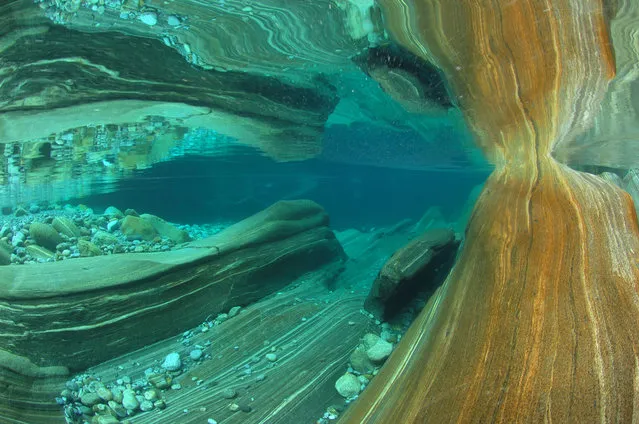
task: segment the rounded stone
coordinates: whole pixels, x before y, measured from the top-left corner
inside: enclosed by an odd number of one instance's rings
[[[389,357],[392,352],[393,348],[393,344],[386,341],[382,339],[379,339],[376,344],[371,347],[367,350],[367,355],[370,360],[377,363],[385,361]]]
[[[145,399],[150,401],[154,401],[158,399],[158,394],[156,390],[152,389],[151,389],[144,392],[144,397]]]
[[[59,234],[57,230],[51,225],[38,222],[33,222],[29,227],[29,232],[31,236],[36,242],[40,246],[44,247],[50,250],[55,251],[57,245],[63,242],[62,238]]]
[[[154,403],[149,400],[145,400],[140,403],[140,410],[144,412],[150,411],[154,409]]]
[[[226,388],[228,389],[224,389],[221,394],[223,398],[228,399],[232,399],[236,397],[237,395],[237,394],[236,390],[231,388]]]
[[[340,377],[335,384],[335,388],[340,395],[345,398],[351,398],[358,395],[360,393],[361,385],[357,377],[350,373],[346,373]]]
[[[139,19],[141,22],[147,25],[152,26],[156,25],[158,21],[157,14],[154,12],[145,12],[141,14],[140,13]]]
[[[108,402],[109,401],[113,399],[113,395],[111,391],[108,388],[104,387],[99,387],[96,392],[99,397],[103,400]]]
[[[269,353],[265,355],[265,356],[268,361],[273,362],[277,361],[278,358],[276,354],[274,353]]]
[[[365,349],[369,349],[375,345],[380,339],[381,338],[377,335],[372,333],[369,333],[365,334],[362,340],[362,344],[367,348]]]
[[[125,408],[114,400],[108,401],[108,405],[111,409],[117,416],[119,418],[123,418],[127,416],[127,412]]]
[[[99,424],[119,424],[120,422],[117,418],[111,415],[96,415],[94,420],[92,420],[92,423]]]
[[[103,216],[104,215],[109,217],[122,218],[124,215],[121,210],[113,206],[110,206],[105,209]]]
[[[80,398],[80,400],[83,405],[91,407],[92,406],[97,404],[101,402],[101,399],[97,393],[89,392],[85,392]]]
[[[179,353],[175,352],[169,354],[165,357],[164,361],[161,366],[165,369],[169,371],[176,371],[180,369],[182,365]]]
[[[132,411],[137,409],[140,405],[138,399],[137,399],[134,391],[130,389],[126,389],[123,393],[123,397],[122,404],[127,410],[131,410]]]
[[[195,349],[190,352],[190,355],[189,355],[192,360],[199,360],[202,356],[203,353],[201,349]]]

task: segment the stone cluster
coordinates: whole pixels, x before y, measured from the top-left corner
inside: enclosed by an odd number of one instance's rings
[[[148,368],[137,379],[125,373],[126,365],[118,365],[118,371],[122,373],[113,381],[108,382],[99,375],[88,373],[77,375],[67,382],[55,401],[63,407],[67,423],[82,423],[101,424],[130,423],[129,418],[139,413],[165,409],[168,405],[163,395],[169,390],[181,390],[182,386],[178,381],[180,376],[192,370],[203,361],[212,359],[210,340],[200,345],[191,343],[192,337],[237,316],[241,311],[241,307],[235,306],[226,313],[218,314],[216,318],[208,320],[196,328],[183,333],[176,343],[175,350],[154,361],[154,365]],[[222,391],[221,396],[226,399],[235,399],[238,395],[235,389],[229,388]],[[249,412],[251,408],[247,405],[236,405],[238,411]],[[204,382],[194,377],[195,382],[198,386]],[[261,381],[266,377],[258,375],[255,381]],[[233,410],[233,402],[228,408]]]
[[[217,225],[188,225],[176,226],[154,215],[146,214],[139,215],[134,209],[128,209],[123,212],[114,207],[107,208],[103,214],[97,214],[91,209],[81,205],[77,207],[56,205],[50,206],[34,204],[27,208],[18,206],[13,212],[12,216],[0,218],[0,265],[19,264],[28,264],[64,260],[81,257],[105,255],[130,252],[135,253],[165,251],[172,250],[193,239],[205,238],[220,231],[225,226]]]

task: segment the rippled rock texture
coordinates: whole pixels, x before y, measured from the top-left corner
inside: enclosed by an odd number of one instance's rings
[[[639,231],[631,197],[615,185],[596,176],[572,170],[551,157],[554,147],[567,145],[588,132],[612,91],[627,75],[624,71],[616,78],[615,54],[636,54],[636,1],[618,1],[615,10],[598,0],[512,1],[382,0],[383,17],[392,36],[412,52],[437,65],[445,74],[479,146],[497,167],[485,185],[470,218],[461,255],[449,277],[402,340],[385,367],[339,423],[348,424],[399,422],[403,423],[634,422],[638,414],[639,345]],[[635,16],[635,25],[622,38],[610,38],[610,29]]]
[[[30,421],[21,414],[37,414],[39,407],[59,414],[52,402],[55,392],[50,389],[70,372],[75,372],[174,335],[200,323],[210,314],[216,314],[237,305],[250,304],[282,288],[303,274],[329,264],[338,264],[344,257],[343,249],[328,226],[328,217],[321,207],[311,201],[290,201],[278,203],[212,237],[191,243],[183,249],[170,252],[114,255],[27,266],[13,266],[0,268],[0,307],[2,311],[0,350],[1,417]]]

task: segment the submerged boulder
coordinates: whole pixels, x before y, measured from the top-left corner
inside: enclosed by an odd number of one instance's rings
[[[11,254],[12,250],[10,246],[6,243],[2,241],[0,241],[0,266],[3,265],[7,265],[11,264]]]
[[[39,222],[33,222],[29,228],[29,232],[31,236],[39,246],[43,247],[52,251],[55,251],[57,245],[63,242],[62,238],[58,232],[52,225]]]
[[[52,225],[56,231],[69,237],[81,237],[81,232],[77,225],[70,219],[66,217],[57,217],[53,219]]]
[[[139,216],[152,225],[155,230],[160,236],[168,238],[176,243],[183,243],[192,240],[187,231],[178,228],[172,224],[168,222],[157,216],[150,214],[143,214]]]
[[[393,315],[410,302],[418,292],[434,288],[448,273],[452,265],[459,243],[451,229],[441,228],[426,231],[420,236],[398,251],[388,260],[379,273],[373,285],[365,302],[365,309],[381,320]]]
[[[148,241],[152,240],[159,235],[158,233],[151,223],[139,217],[128,215],[122,220],[121,227],[122,232],[129,240],[142,239]]]

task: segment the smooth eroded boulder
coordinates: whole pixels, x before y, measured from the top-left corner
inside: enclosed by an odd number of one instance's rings
[[[420,236],[398,251],[388,260],[379,273],[365,302],[365,309],[380,319],[385,319],[397,312],[411,301],[418,292],[434,288],[448,273],[452,265],[459,243],[451,229],[440,228],[426,231]]]
[[[128,238],[133,240],[137,239],[141,239],[149,241],[158,236],[158,233],[151,223],[139,217],[128,215],[122,220],[121,227],[122,233]]]
[[[152,225],[152,226],[157,232],[160,236],[169,238],[171,240],[177,243],[183,243],[192,240],[187,231],[178,228],[174,225],[168,222],[157,216],[150,214],[143,214],[139,216]]]
[[[77,225],[70,218],[64,217],[57,217],[53,219],[52,225],[56,231],[69,237],[81,237],[81,232]]]
[[[52,225],[39,222],[33,222],[29,227],[29,231],[30,235],[35,241],[38,245],[55,252],[57,244],[64,242],[62,238],[58,232]]]

